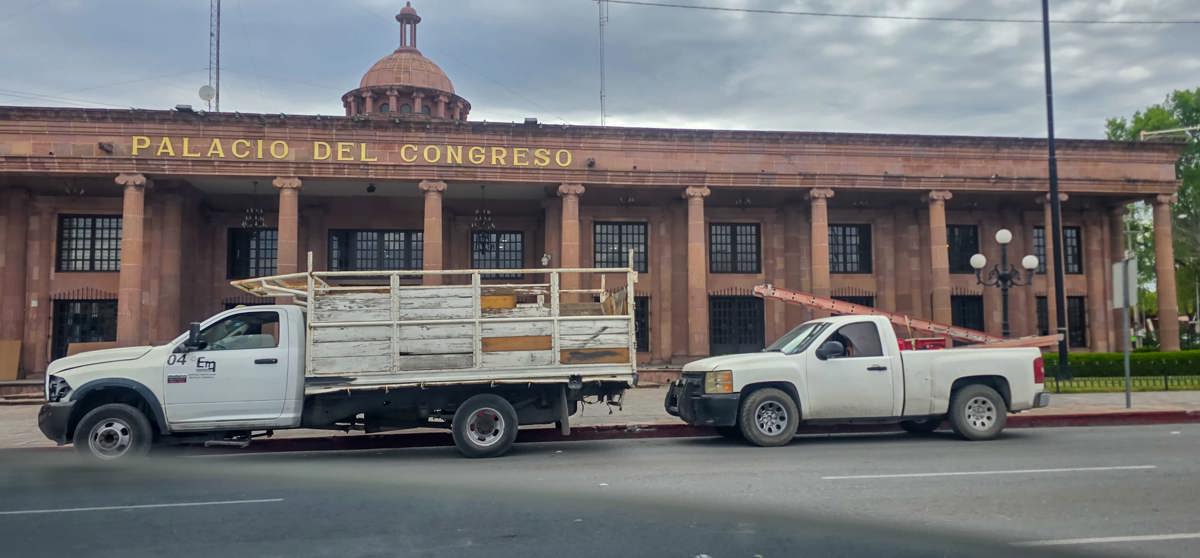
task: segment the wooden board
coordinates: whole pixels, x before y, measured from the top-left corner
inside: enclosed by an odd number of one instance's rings
[[[399,298],[399,318],[406,320],[462,319],[474,317],[473,300],[468,291],[457,287],[448,288],[401,291]],[[345,292],[324,295],[317,298],[313,305],[313,319],[317,322],[370,321],[387,321],[392,319],[392,297],[385,293],[359,292]]]
[[[565,365],[570,364],[613,364],[626,363],[630,362],[629,350],[626,346],[625,348],[568,349],[564,349],[560,350],[560,362]]]
[[[526,306],[519,306],[512,308],[504,308],[486,309],[481,312],[484,318],[503,318],[526,317],[550,317],[551,313],[551,309],[547,306],[530,305]]]
[[[470,368],[473,364],[474,354],[445,354],[441,355],[419,355],[398,357],[401,374],[405,371],[416,370]]]
[[[565,335],[629,334],[629,318],[598,318],[586,320],[567,320],[560,322],[560,334]]]
[[[22,340],[0,340],[0,380],[16,380],[18,375]]]
[[[482,295],[480,300],[481,308],[485,311],[495,309],[511,309],[516,307],[516,294],[500,294],[498,295]]]
[[[604,314],[603,309],[600,303],[585,302],[579,303],[566,302],[560,304],[560,316],[599,316]]]
[[[482,351],[486,353],[497,352],[520,351],[530,351],[549,350],[553,348],[552,336],[547,335],[543,336],[517,336],[495,337],[485,337],[481,339]]]
[[[554,354],[553,350],[541,351],[506,352],[490,353],[484,353],[481,357],[482,367],[516,367],[541,366],[554,364]]]
[[[313,328],[313,344],[343,341],[369,341],[390,340],[392,333],[392,325],[371,325],[367,326],[323,327]],[[470,324],[427,324],[425,325],[400,325],[398,339],[403,340],[412,340],[458,338],[464,337],[471,338],[474,333],[474,326]]]
[[[391,340],[371,340],[369,341],[342,341],[314,343],[312,349],[314,358],[345,357],[353,357],[388,356],[391,351]]]
[[[543,321],[490,323],[485,321],[481,325],[482,337],[526,336],[549,336],[553,334],[553,321]]]
[[[308,375],[313,376],[386,374],[391,373],[391,356],[369,356],[349,358],[345,357],[314,357]],[[473,354],[440,354],[436,355],[424,355],[402,356],[397,358],[401,374],[406,371],[444,369],[469,368],[473,363]]]
[[[566,349],[614,348],[627,348],[629,344],[629,337],[625,334],[594,334],[590,335],[564,335],[560,336],[560,349]]]

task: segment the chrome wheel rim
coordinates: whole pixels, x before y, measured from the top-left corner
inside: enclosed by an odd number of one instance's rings
[[[93,454],[102,459],[116,459],[127,453],[132,446],[133,439],[132,430],[128,423],[118,418],[107,418],[94,425],[89,433],[88,440],[89,448]]]
[[[476,445],[482,447],[488,447],[497,443],[504,435],[506,424],[500,413],[492,408],[481,408],[472,413],[467,423],[467,437]]]
[[[996,422],[998,413],[996,407],[990,399],[983,397],[974,397],[967,402],[966,407],[966,416],[967,422],[973,429],[981,431],[990,429]]]
[[[777,436],[785,431],[788,421],[788,416],[787,411],[778,401],[765,401],[758,406],[755,411],[755,424],[759,432],[768,436]]]

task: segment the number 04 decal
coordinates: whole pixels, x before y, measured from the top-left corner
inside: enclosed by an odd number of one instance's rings
[[[187,353],[173,353],[168,356],[167,365],[169,366],[187,364]]]

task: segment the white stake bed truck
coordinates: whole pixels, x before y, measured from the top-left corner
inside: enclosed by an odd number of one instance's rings
[[[633,286],[638,278],[632,268],[433,271],[308,272],[232,282],[238,288],[263,297],[294,297],[294,304],[237,307],[212,316],[165,345],[97,350],[56,360],[47,368],[46,403],[39,412],[39,426],[46,436],[96,459],[111,460],[142,455],[156,442],[244,445],[258,432],[295,428],[377,431],[419,427],[451,428],[457,448],[468,457],[498,456],[510,449],[520,425],[557,423],[563,434],[569,433],[569,418],[585,398],[618,405],[625,389],[636,384]],[[560,289],[562,276],[600,274],[601,289]],[[543,283],[493,284],[498,276],[543,279]],[[604,288],[606,277],[619,278],[614,288]],[[423,285],[432,276],[446,285]]]
[[[668,392],[665,403],[667,412],[693,425],[715,426],[724,437],[742,438],[761,447],[788,444],[800,423],[897,422],[907,431],[918,433],[934,431],[947,418],[957,434],[971,441],[995,438],[1005,426],[1007,413],[1048,405],[1049,395],[1043,391],[1044,371],[1040,350],[1033,348],[966,348],[916,351],[902,350],[889,319],[881,316],[841,316],[809,321],[796,327],[762,352],[712,357],[689,363]]]

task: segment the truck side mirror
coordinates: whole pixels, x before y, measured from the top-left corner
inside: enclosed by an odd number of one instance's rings
[[[830,358],[837,358],[845,356],[845,347],[841,342],[833,340],[834,341],[827,341],[816,350],[815,355],[819,360],[826,360]]]
[[[206,343],[200,338],[201,326],[201,322],[190,322],[188,337],[184,344],[185,348],[190,351],[200,350],[203,349]]]

